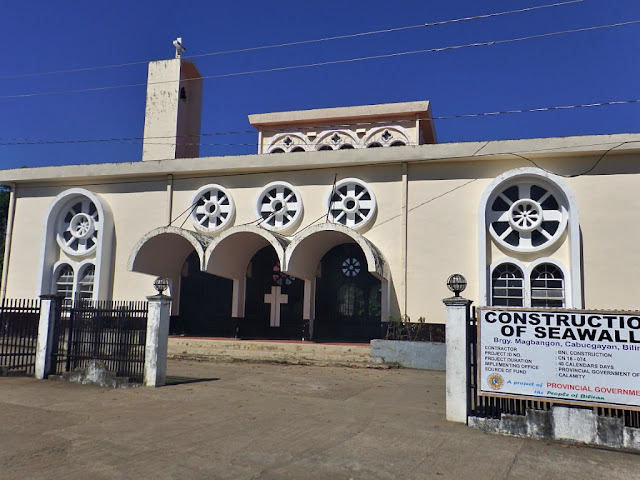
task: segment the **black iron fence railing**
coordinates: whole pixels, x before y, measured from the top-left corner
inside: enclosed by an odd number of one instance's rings
[[[39,320],[40,314],[40,304],[38,300],[28,299],[3,299],[0,305],[0,375],[13,374],[33,375],[35,371],[36,352]]]
[[[468,410],[470,416],[499,419],[504,414],[525,415],[527,409],[547,411],[554,405],[560,405],[571,408],[579,408],[588,409],[593,408],[586,406],[578,406],[557,402],[540,401],[484,396],[479,395],[478,376],[478,367],[477,334],[477,318],[475,306],[471,312],[468,328],[468,376],[469,380],[468,397]],[[599,415],[609,417],[622,419],[626,427],[640,428],[640,412],[632,410],[611,408],[593,407],[594,411]]]
[[[118,376],[127,377],[134,382],[143,382],[148,308],[147,302],[82,301],[71,305],[63,305],[55,327],[55,337],[56,346],[53,352],[53,370],[58,374],[86,367],[90,361],[97,360],[103,363],[108,371],[114,372]]]

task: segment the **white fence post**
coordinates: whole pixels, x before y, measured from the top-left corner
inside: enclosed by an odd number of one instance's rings
[[[50,372],[52,364],[52,354],[55,340],[54,335],[56,319],[60,313],[62,297],[55,295],[40,295],[40,316],[39,320],[36,353],[35,376],[38,379],[45,379]]]
[[[149,302],[145,354],[144,379],[144,385],[156,387],[164,385],[166,380],[167,352],[170,315],[171,297],[159,294],[147,298]]]
[[[468,332],[470,316],[470,308],[472,301],[459,296],[455,296],[442,300],[446,307],[446,420],[454,422],[467,423],[468,407],[468,390],[469,386],[468,369],[469,362],[468,353]]]

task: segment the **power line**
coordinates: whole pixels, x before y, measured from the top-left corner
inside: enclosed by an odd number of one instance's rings
[[[195,79],[185,79],[184,82],[204,79],[217,79],[264,73],[271,73],[316,67],[390,58],[427,53],[434,53],[475,47],[492,46],[563,35],[618,27],[639,24],[640,20],[633,20],[625,22],[566,30],[526,36],[509,39],[480,42],[442,47],[368,56],[295,65],[255,70],[203,76]],[[92,92],[170,83],[175,81],[163,81],[159,82],[140,83],[69,90],[8,95],[0,96],[0,99],[11,99],[63,94]]]
[[[584,0],[572,0],[568,1],[513,10],[460,18],[419,24],[371,31],[367,32],[326,37],[318,39],[289,42],[284,43],[261,46],[201,54],[189,56],[187,58],[195,58],[220,55],[235,53],[241,53],[276,48],[293,46],[345,39],[374,35],[421,28],[438,26],[466,21],[490,18],[495,17],[553,7],[562,6],[569,4],[582,2]]]
[[[191,55],[185,55],[185,58],[198,58],[212,56],[216,56],[239,53],[309,44],[381,34],[413,29],[438,26],[467,21],[490,18],[561,6],[582,2],[585,0],[569,0],[567,1],[512,10],[459,18],[413,25],[349,34],[327,37],[316,39],[289,42],[213,52]],[[89,67],[83,67],[43,72],[7,75],[0,75],[0,80],[42,76],[57,74],[75,73],[132,66],[144,64],[148,64],[149,60],[145,61],[140,61]]]
[[[535,113],[553,111],[621,105],[635,104],[640,103],[640,99],[627,100],[568,105],[509,110],[441,116],[418,120],[420,121],[443,120],[465,118],[472,118],[525,113]],[[86,139],[82,140],[64,139],[44,140],[26,139],[22,141],[0,142],[0,146],[33,145],[66,144],[109,143],[137,144],[141,141],[153,139],[193,138],[198,135],[183,135],[177,136],[135,137],[126,137],[102,139]],[[359,122],[327,126],[328,125],[305,125],[305,128],[325,127],[331,130],[342,127],[350,127],[368,125],[380,125],[393,126],[387,121],[378,121],[374,122]],[[247,143],[188,143],[180,142],[181,145],[222,146],[255,146],[257,142]],[[200,135],[204,137],[255,133],[257,132],[249,130],[204,133]],[[150,142],[155,145],[175,145],[177,142]],[[313,143],[302,143],[302,145],[313,145]]]

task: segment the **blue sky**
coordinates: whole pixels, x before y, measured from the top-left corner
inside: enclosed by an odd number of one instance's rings
[[[540,1],[488,0],[429,0],[397,1],[351,0],[316,2],[287,0],[219,2],[207,1],[174,2],[153,0],[95,2],[63,0],[52,2],[44,0],[4,4],[0,24],[5,62],[0,70],[0,143],[67,141],[143,137],[145,87],[134,87],[92,92],[6,98],[13,95],[146,83],[146,65],[27,77],[18,75],[78,68],[173,58],[172,40],[181,35],[187,48],[186,56],[419,24],[549,4],[557,0]],[[252,130],[246,116],[252,113],[419,100],[431,100],[434,116],[440,116],[598,102],[640,99],[640,64],[637,59],[640,24],[504,44],[276,72],[205,80],[202,133]],[[585,0],[571,4],[494,18],[254,52],[207,56],[194,59],[205,76],[499,40],[640,19],[639,0]],[[445,142],[639,132],[640,104],[436,121],[438,141]],[[29,145],[0,145],[0,169],[52,165],[140,161],[141,140],[126,141]],[[255,153],[256,133],[202,137],[201,156]]]

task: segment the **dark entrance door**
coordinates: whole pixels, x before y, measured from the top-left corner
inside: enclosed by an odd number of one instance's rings
[[[366,259],[360,247],[356,244],[342,244],[331,249],[321,260],[320,276],[317,280],[316,309],[316,318],[314,324],[314,339],[321,341],[368,341],[381,336],[381,282],[367,271]]]
[[[245,319],[239,319],[240,335],[244,338],[298,339],[303,338],[303,303],[304,285],[303,281],[281,273],[278,257],[272,247],[265,247],[256,253],[250,263],[247,271]]]
[[[231,337],[235,335],[231,317],[232,291],[233,281],[200,271],[198,254],[194,251],[185,261],[181,274],[180,297],[180,311],[178,316],[171,317],[170,334],[181,334],[193,336],[214,336]]]

